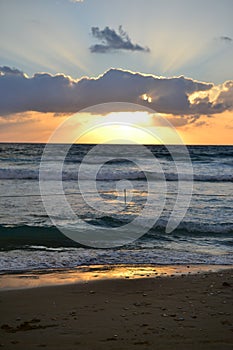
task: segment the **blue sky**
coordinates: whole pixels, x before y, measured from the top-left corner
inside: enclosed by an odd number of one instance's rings
[[[150,108],[162,114],[179,132],[186,143],[199,144],[233,144],[232,132],[233,120],[233,0],[59,0],[0,0],[0,141],[8,141],[47,142],[51,134],[61,121],[84,108],[95,104],[117,102],[129,102],[145,108]],[[155,119],[144,114],[137,124],[153,128],[157,127]],[[92,122],[93,118],[90,114],[86,121],[81,115],[78,125]],[[99,116],[100,121],[105,117],[106,111]],[[116,119],[120,116],[116,112]]]
[[[124,69],[157,75],[170,76],[184,75],[199,80],[220,83],[233,78],[233,42],[222,37],[233,38],[233,0],[204,0],[200,1],[174,0],[86,0],[76,3],[69,0],[0,0],[0,29],[1,33],[0,50],[0,65],[15,67],[30,75],[43,71],[53,74],[60,72],[79,79],[82,75],[97,76],[112,67]],[[150,53],[142,52],[128,52],[120,51],[104,54],[91,53],[89,47],[97,42],[91,35],[91,27],[99,27],[101,31],[107,26],[117,31],[120,24],[133,42],[150,48]]]

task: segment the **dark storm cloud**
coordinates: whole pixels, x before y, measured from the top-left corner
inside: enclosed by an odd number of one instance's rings
[[[142,46],[137,44],[133,44],[127,33],[122,29],[122,26],[119,26],[118,34],[114,29],[112,29],[107,26],[102,30],[99,29],[99,27],[92,27],[91,30],[93,37],[100,41],[101,42],[100,44],[96,44],[90,47],[90,51],[93,53],[107,53],[113,51],[122,50],[133,51],[150,52],[149,48],[143,47]]]
[[[226,110],[233,109],[233,82],[229,81],[219,87],[219,93],[214,101],[210,100],[207,93],[215,86],[210,83],[200,82],[182,76],[169,78],[164,78],[127,71],[119,69],[111,69],[103,74],[96,78],[89,78],[85,77],[79,80],[75,80],[62,74],[53,75],[46,73],[38,73],[31,77],[29,77],[19,70],[6,67],[0,67],[0,116],[27,111],[31,111],[61,113],[74,113],[91,106],[103,103],[114,102],[119,102],[134,103],[140,105],[139,110],[150,108],[157,112],[178,115],[188,115],[195,119],[197,115],[220,113]],[[197,96],[194,100],[190,101],[189,97],[194,93],[197,93],[202,92],[208,96],[202,97]],[[108,109],[110,106],[106,105],[98,112],[104,114],[113,111]],[[123,106],[120,104],[118,111],[123,110]]]

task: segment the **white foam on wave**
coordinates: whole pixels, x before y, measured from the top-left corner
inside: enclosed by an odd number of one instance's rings
[[[145,172],[145,174],[141,171],[130,170],[114,171],[110,169],[109,171],[100,171],[97,177],[97,181],[116,181],[124,179],[133,180],[140,180],[145,179],[145,175],[150,180],[163,180],[163,176],[165,175],[167,181],[177,181],[179,178],[179,181],[193,181],[208,182],[233,182],[233,174],[219,174],[213,175],[195,174],[193,179],[190,174],[175,173],[171,173],[165,172],[164,174],[157,172]],[[2,168],[0,171],[0,179],[33,180],[39,180],[39,169],[13,168]],[[78,169],[74,170],[64,171],[62,177],[64,181],[87,180],[92,180],[91,173],[85,173],[81,175],[83,176],[78,176]],[[52,171],[48,170],[47,175],[47,180],[56,180],[59,178]]]
[[[233,265],[233,254],[212,255],[207,253],[200,253],[159,249],[141,250],[131,250],[127,249],[123,250],[103,250],[99,251],[90,249],[76,248],[54,252],[52,251],[37,251],[15,250],[7,252],[2,252],[0,259],[1,272],[34,270],[39,269],[64,268],[72,268],[83,265],[122,264],[160,264],[164,265],[175,264],[202,264],[225,265]]]

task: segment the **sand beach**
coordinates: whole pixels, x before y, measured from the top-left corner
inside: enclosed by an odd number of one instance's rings
[[[91,280],[77,283],[21,289],[1,290],[0,295],[1,320],[0,325],[0,345],[2,349],[70,349],[96,350],[115,349],[146,349],[203,349],[207,350],[220,349],[233,349],[233,269],[226,269],[215,272],[204,272],[192,274],[171,274],[167,277],[161,275],[137,278],[131,278],[126,275],[124,278]]]

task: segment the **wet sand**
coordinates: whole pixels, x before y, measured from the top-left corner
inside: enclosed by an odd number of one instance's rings
[[[0,291],[0,345],[2,349],[27,349],[31,350],[40,348],[53,349],[83,349],[88,350],[115,349],[119,350],[128,349],[180,349],[219,349],[224,350],[233,348],[233,269],[223,271],[197,274],[175,275],[168,277],[157,276],[138,279],[132,278],[111,279],[61,285],[4,291]]]

